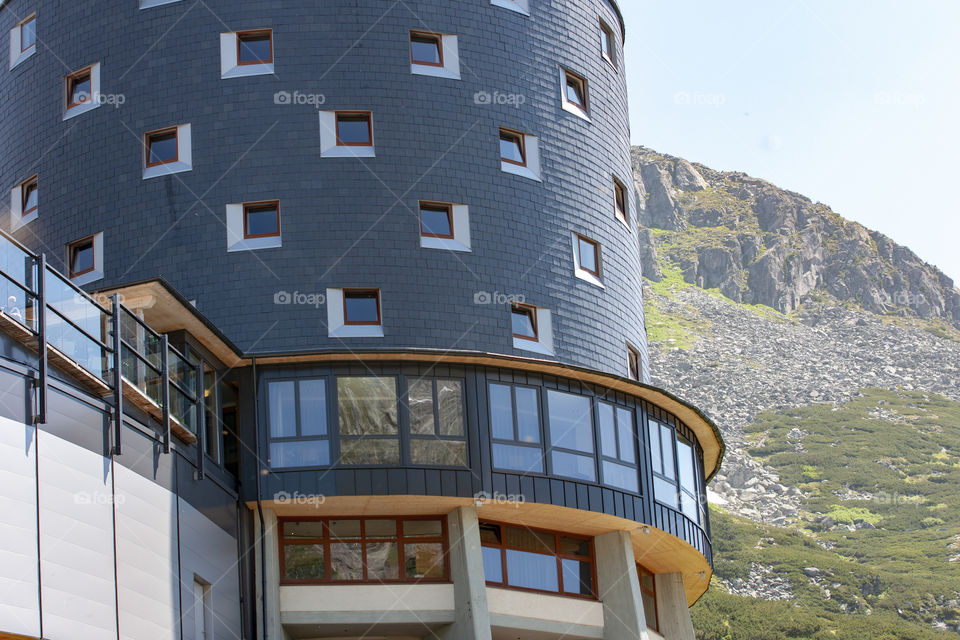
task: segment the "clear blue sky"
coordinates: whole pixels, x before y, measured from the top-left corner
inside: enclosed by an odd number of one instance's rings
[[[619,0],[627,24],[626,57],[631,114],[632,142],[723,170],[740,170],[827,204],[839,214],[892,237],[960,283],[960,103],[960,2],[953,0],[854,1],[850,0]]]

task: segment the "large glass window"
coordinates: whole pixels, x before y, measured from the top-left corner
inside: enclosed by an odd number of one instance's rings
[[[591,481],[596,481],[596,466],[594,452],[594,433],[591,412],[591,401],[589,397],[551,390],[548,394],[550,453],[553,474]]]
[[[340,440],[340,456],[343,464],[400,464],[398,419],[397,384],[394,377],[372,377],[338,377],[337,382],[338,413]]]
[[[281,520],[281,573],[283,582],[319,583],[340,582],[412,582],[448,580],[446,529],[441,518],[331,519]]]
[[[493,460],[494,467],[524,472],[543,473],[543,454],[541,445],[538,390],[534,388],[492,383],[489,386],[489,399]]]
[[[410,456],[412,464],[463,466],[467,465],[467,450],[465,438],[463,382],[455,379],[415,379],[408,382],[408,401],[410,420]]]
[[[695,522],[700,523],[700,513],[698,497],[697,465],[692,442],[678,434],[677,439],[677,462],[680,491],[679,495],[681,511],[689,518]]]
[[[675,508],[679,507],[676,482],[676,474],[674,456],[674,429],[653,419],[648,419],[648,428],[652,465],[654,476],[654,492],[656,500]]]
[[[697,456],[693,441],[680,433],[675,428],[653,419],[648,419],[648,426],[652,462],[655,498],[659,501],[681,511],[694,522],[702,523],[704,515],[700,502],[701,464]]]
[[[590,597],[594,596],[593,575],[593,551],[590,539],[491,523],[480,523],[480,529],[484,569],[487,583],[510,587]]]
[[[598,416],[601,456],[601,470],[604,484],[637,493],[639,489],[633,410],[603,402],[598,402]]]
[[[327,380],[322,378],[312,379],[269,381],[267,386],[270,444],[270,466],[274,468],[312,466],[325,466],[330,464],[330,450],[327,420]]]

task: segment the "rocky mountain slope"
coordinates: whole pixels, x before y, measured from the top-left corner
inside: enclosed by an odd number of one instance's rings
[[[703,639],[804,637],[955,638],[960,626],[960,503],[942,490],[960,481],[960,294],[947,277],[889,239],[841,218],[827,207],[743,174],[721,172],[635,147],[635,182],[640,193],[647,321],[653,382],[674,390],[707,411],[719,423],[728,445],[723,468],[710,485],[717,556],[715,587],[694,611]]]

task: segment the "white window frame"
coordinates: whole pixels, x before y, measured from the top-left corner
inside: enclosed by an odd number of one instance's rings
[[[603,274],[602,257],[602,248],[600,242],[585,235],[575,232],[571,232],[571,236],[575,277],[590,283],[601,288],[605,288],[601,278]],[[582,268],[580,262],[579,240],[581,237],[588,240],[596,245],[597,251],[597,268],[600,275],[596,275]]]
[[[34,13],[18,22],[10,31],[9,45],[10,53],[10,71],[18,65],[35,54],[38,47],[36,43],[29,49],[25,51],[21,51],[22,43],[22,26],[31,19],[36,22],[38,14]]]
[[[513,337],[513,348],[521,350],[530,351],[551,356],[555,355],[552,328],[552,315],[550,310],[546,308],[524,303],[524,306],[533,308],[535,312],[535,319],[537,331],[537,340]],[[512,305],[507,305],[505,309],[510,313],[511,331],[512,336]]]
[[[213,640],[214,634],[213,628],[214,618],[212,608],[212,584],[194,574],[194,603],[193,607],[194,623],[194,640]]]
[[[443,66],[438,66],[418,64],[413,61],[412,56],[410,65],[412,74],[459,80],[461,79],[458,45],[458,39],[457,35],[439,34],[441,39]],[[414,29],[411,32],[411,36],[418,31]]]
[[[452,223],[453,238],[443,238],[424,236],[420,230],[420,202],[417,203],[417,214],[418,230],[421,248],[468,252],[472,251],[469,221],[469,206],[464,204],[436,202],[440,204],[448,204],[452,210]]]
[[[39,177],[36,175],[18,183],[11,191],[10,216],[10,231],[15,231],[25,225],[37,219],[39,212]],[[23,216],[23,186],[37,178],[38,190],[38,205],[37,209],[26,216]]]
[[[268,198],[263,200],[251,201],[243,203],[226,204],[227,238],[227,252],[246,251],[274,248],[282,247],[282,219],[279,224],[280,235],[254,238],[246,238],[244,231],[244,206],[256,202],[268,202],[273,200]],[[280,214],[279,203],[278,205],[278,217]]]
[[[577,116],[589,123],[591,120],[589,114],[590,107],[589,82],[585,76],[561,65],[560,70],[560,85],[562,109],[567,112]],[[567,93],[567,75],[568,73],[582,80],[585,106],[583,108],[569,100]]]
[[[99,232],[93,235],[94,263],[94,270],[70,278],[70,247],[78,241],[86,238],[90,236],[81,237],[78,240],[67,243],[66,248],[65,271],[68,278],[77,286],[82,286],[101,279],[104,277],[103,251],[103,232]]]
[[[143,10],[160,6],[174,3],[182,1],[180,0],[139,0],[139,9]]]
[[[499,127],[521,134],[523,137],[525,159],[526,163],[522,166],[501,160],[501,169],[503,172],[513,174],[540,182],[542,182],[540,157],[539,148],[539,138],[521,131],[508,127]],[[500,132],[498,127],[497,135],[498,155],[499,151]]]
[[[67,108],[69,80],[76,72],[64,76],[64,111],[63,120],[65,121],[93,110],[101,106],[100,62],[98,62],[78,70],[82,71],[89,68],[90,80],[90,98],[86,101],[71,108]]]
[[[337,338],[372,337],[380,338],[384,337],[383,324],[382,291],[380,289],[380,325],[349,325],[345,323],[344,314],[344,288],[327,288],[326,293],[326,301],[328,321],[328,337]],[[378,287],[368,287],[373,290]]]
[[[372,110],[364,109],[338,109],[327,111],[319,111],[319,118],[321,145],[321,158],[375,158],[375,141],[376,141]],[[348,111],[355,111],[359,112],[370,111],[371,115],[370,127],[372,144],[368,146],[352,145],[337,145],[336,113]]]
[[[263,29],[251,29],[220,34],[221,79],[224,79],[274,74],[274,63],[276,58],[275,43],[272,29],[268,27]],[[238,59],[238,42],[239,34],[255,31],[267,31],[271,31],[271,50],[273,57],[273,61],[267,63],[240,65]]]
[[[146,166],[147,144],[146,131],[142,138],[140,152],[144,180],[153,178],[192,170],[192,153],[191,124],[176,125],[177,135],[178,161],[149,167]],[[165,128],[161,127],[150,131],[159,131]]]
[[[501,7],[522,14],[526,16],[530,16],[529,7],[529,0],[490,0],[490,5]]]

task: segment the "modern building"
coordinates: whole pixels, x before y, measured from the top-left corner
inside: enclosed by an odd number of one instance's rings
[[[708,589],[713,561],[704,488],[724,455],[719,431],[702,412],[649,381],[623,58],[624,23],[614,0],[70,0],[0,1],[0,32],[9,37],[9,63],[0,74],[0,181],[9,194],[0,259],[0,638],[89,639],[563,639],[694,638],[688,608]]]

